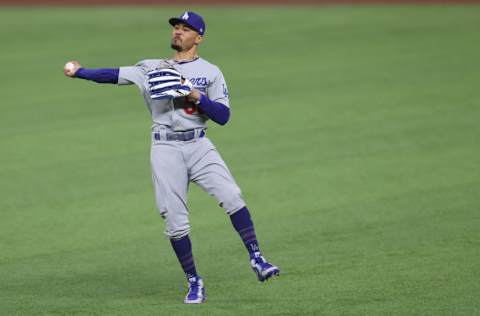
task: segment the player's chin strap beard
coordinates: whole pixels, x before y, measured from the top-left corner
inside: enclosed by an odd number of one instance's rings
[[[171,46],[171,48],[177,51],[177,52],[181,52],[182,51],[182,47],[178,45],[176,45],[172,43]]]

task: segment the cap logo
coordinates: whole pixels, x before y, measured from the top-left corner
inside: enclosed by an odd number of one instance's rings
[[[183,20],[188,20],[189,18],[188,12],[185,12],[183,16],[182,17]]]

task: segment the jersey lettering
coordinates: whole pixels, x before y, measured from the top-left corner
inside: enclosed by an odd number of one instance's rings
[[[208,81],[206,77],[199,77],[197,78],[191,78],[190,80],[193,85],[197,87],[206,87],[208,85]]]

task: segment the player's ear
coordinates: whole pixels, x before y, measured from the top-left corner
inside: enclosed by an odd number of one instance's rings
[[[199,35],[198,34],[195,40],[195,44],[198,45],[203,41],[203,36]]]

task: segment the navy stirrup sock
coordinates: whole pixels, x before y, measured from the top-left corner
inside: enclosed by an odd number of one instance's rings
[[[247,208],[248,207],[244,207],[238,211],[229,217],[230,218],[234,227],[239,234],[251,258],[259,257],[260,251],[252,220],[249,212]]]
[[[193,277],[198,277],[196,270],[192,253],[191,246],[191,242],[188,235],[187,235],[177,240],[169,239],[180,263],[187,277],[187,279]]]

